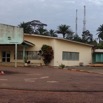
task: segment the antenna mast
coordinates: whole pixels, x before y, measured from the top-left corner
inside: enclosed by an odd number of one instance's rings
[[[83,32],[86,31],[86,6],[84,4],[84,15],[83,26]]]
[[[75,35],[78,35],[77,31],[78,29],[78,17],[77,16],[78,10],[76,8],[76,22],[75,31]]]

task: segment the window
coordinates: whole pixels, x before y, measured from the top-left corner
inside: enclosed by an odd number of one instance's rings
[[[23,51],[18,51],[17,54],[17,59],[23,59]],[[15,56],[14,57],[15,59]]]
[[[2,54],[2,62],[10,62],[10,52],[8,51],[3,51]]]
[[[79,60],[79,52],[67,52],[63,51],[62,55],[62,59],[65,60]]]
[[[27,54],[27,58],[30,60],[40,60],[41,59],[40,54],[39,56],[37,51],[28,51]]]
[[[27,59],[32,60],[40,60],[41,59],[40,54],[39,56],[37,51],[26,51],[25,54],[27,58]],[[23,51],[18,51],[17,55],[17,59],[23,59]]]

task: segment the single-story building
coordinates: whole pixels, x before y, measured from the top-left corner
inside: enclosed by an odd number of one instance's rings
[[[93,63],[96,63],[101,64],[102,63],[103,65],[103,49],[95,49],[93,53]]]
[[[24,34],[24,40],[22,44],[18,44],[17,47],[17,60],[18,64],[16,65],[21,66],[24,64],[24,59],[23,61],[24,54],[25,54],[27,58],[32,64],[34,63],[36,65],[44,65],[43,61],[40,55],[38,55],[38,51],[41,49],[42,45],[46,44],[47,45],[52,46],[54,53],[54,58],[49,65],[54,66],[58,66],[62,64],[64,64],[66,66],[77,66],[81,64],[82,63],[84,65],[89,65],[87,64],[92,63],[92,47],[94,46],[87,44],[78,42],[61,38],[46,36],[39,35],[33,34]],[[7,44],[9,45],[0,45],[0,64],[3,65],[14,65],[15,59],[15,45],[11,44]]]

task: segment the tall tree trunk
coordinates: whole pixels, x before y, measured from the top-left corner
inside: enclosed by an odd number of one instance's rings
[[[65,38],[65,34],[63,34],[63,38]]]

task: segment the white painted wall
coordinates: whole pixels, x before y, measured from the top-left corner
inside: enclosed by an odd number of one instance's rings
[[[58,48],[55,48],[55,59],[54,63],[56,63],[53,65],[57,66],[61,64],[65,64],[66,66],[70,66],[79,65],[80,62],[83,62],[84,65],[87,65],[92,62],[92,54],[91,47],[83,45],[82,45],[75,43],[70,42],[61,40],[56,40],[55,42],[55,46]],[[79,52],[79,61],[64,60],[62,60],[62,53],[63,51],[72,52]]]
[[[40,49],[44,43],[45,44],[52,46],[54,51],[54,58],[51,63],[50,65],[57,66],[59,66],[61,64],[65,64],[66,66],[70,66],[79,65],[80,62],[83,62],[84,65],[87,65],[92,62],[92,47],[90,46],[84,45],[80,43],[72,42],[67,41],[62,39],[57,39],[49,37],[35,36],[31,36],[25,35],[24,39],[29,41],[35,44],[35,47],[31,48],[28,48],[28,50],[38,50],[36,51],[40,50]],[[80,55],[79,61],[62,60],[62,53],[63,51],[72,52],[79,52],[79,57]]]

